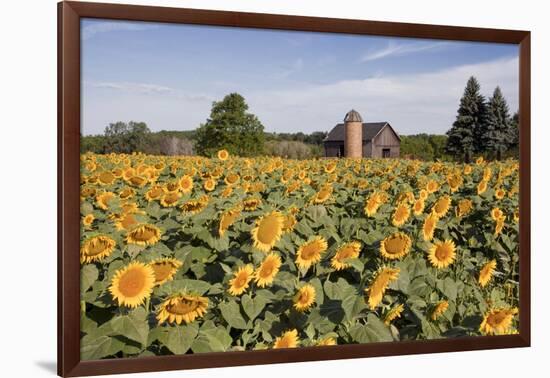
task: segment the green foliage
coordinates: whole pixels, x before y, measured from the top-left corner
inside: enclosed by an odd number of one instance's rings
[[[489,101],[487,111],[486,129],[482,137],[483,146],[487,152],[500,159],[503,154],[513,145],[515,137],[515,132],[517,129],[510,118],[508,106],[506,101],[499,87],[497,87]]]
[[[100,208],[94,196],[82,198],[80,209],[81,215],[94,214],[96,219],[92,227],[81,227],[81,243],[97,234],[108,235],[117,243],[113,252],[102,260],[81,264],[81,359],[111,358],[273,348],[276,337],[291,329],[297,330],[300,346],[312,346],[325,337],[333,337],[338,344],[416,340],[479,335],[482,318],[491,307],[514,307],[518,306],[519,228],[514,216],[519,206],[517,160],[476,163],[456,191],[452,191],[447,179],[449,172],[464,171],[464,164],[444,161],[437,164],[399,159],[335,160],[336,168],[332,174],[325,172],[329,162],[320,160],[283,160],[281,166],[266,174],[264,167],[281,160],[267,157],[247,159],[232,156],[228,160],[130,155],[131,165],[159,166],[157,180],[141,188],[136,187],[132,200],[138,206],[140,219],[161,228],[162,238],[153,245],[137,246],[127,242],[127,231],[118,229],[111,216],[121,210],[114,203],[108,209]],[[242,295],[231,295],[228,290],[238,268],[250,263],[257,270],[267,255],[254,247],[251,232],[259,217],[277,209],[287,215],[294,206],[297,210],[294,228],[283,233],[271,251],[281,257],[282,264],[272,284],[260,288],[253,278]],[[146,264],[163,257],[175,258],[182,263],[171,280],[154,287],[150,296],[135,309],[119,306],[108,291],[115,273],[134,261]],[[205,297],[208,301],[207,311],[189,323],[159,322],[156,317],[166,299],[181,292]],[[192,169],[195,185],[190,193],[183,193],[178,206],[168,207],[144,197],[152,185],[173,182]],[[403,225],[396,227],[391,221],[397,205],[403,202],[403,194],[410,192],[416,196],[429,179],[440,183],[440,189],[425,199],[425,210],[420,214],[412,213]],[[309,269],[299,269],[296,259],[298,247],[313,235],[324,237],[328,248]],[[388,260],[380,255],[380,242],[397,230],[411,237],[410,253],[400,259]],[[435,269],[426,256],[434,242],[452,239],[457,245],[455,262],[445,268]],[[372,308],[368,304],[370,289],[381,267],[399,268],[399,275],[383,293],[380,302]],[[422,229],[426,216],[443,195],[451,197],[451,207],[437,224],[432,242],[423,240]],[[252,196],[262,200],[257,209],[243,211],[221,238],[218,231],[221,213],[237,207]],[[229,196],[222,195],[229,185],[224,180],[227,175],[247,171],[266,184],[254,193],[235,183]],[[119,156],[87,154],[83,156],[83,178],[98,174],[86,168],[92,160],[106,172],[122,167]],[[331,264],[340,246],[349,241],[361,242],[361,251],[358,256],[345,259],[346,268],[338,270]],[[298,289],[307,283],[315,288],[315,300],[305,312],[298,312],[292,304]],[[131,184],[121,176],[108,185],[86,181],[85,187],[119,193]],[[200,198],[207,193],[209,199],[205,209],[196,214],[185,214],[179,205],[185,201]],[[374,194],[383,190],[389,197],[370,218],[364,214],[365,203]],[[282,180],[288,170],[308,173],[300,189],[287,193],[289,183]],[[496,273],[487,286],[480,286],[478,279],[481,266],[493,259],[497,261]],[[202,175],[217,168],[223,171],[214,190],[207,192],[200,183]],[[498,234],[490,211],[498,206],[505,215],[505,227]],[[321,204],[311,200],[328,181],[333,190],[329,199]],[[486,192],[478,196],[477,187],[488,167],[492,173]],[[472,200],[472,210],[460,217],[455,206],[464,198]],[[432,318],[434,307],[441,301],[448,301],[449,308],[436,319]],[[402,315],[385,324],[387,313],[399,305],[403,305]],[[494,195],[497,186],[508,194],[497,202]],[[436,136],[416,136],[417,140],[429,141]],[[357,185],[363,179],[367,180],[368,187]],[[348,176],[357,169],[362,176]]]
[[[224,97],[222,101],[213,103],[209,119],[196,130],[196,150],[198,154],[206,156],[213,156],[219,149],[225,149],[234,155],[243,156],[255,156],[261,154],[264,148],[264,127],[255,115],[247,112],[248,108],[244,98],[239,93],[232,93]]]
[[[441,160],[446,160],[450,157],[445,152],[445,148],[447,141],[447,136],[443,135],[423,134],[414,135],[402,136],[401,137],[400,153],[401,157],[409,157],[426,161]]]
[[[476,78],[472,76],[468,81],[463,96],[460,101],[457,117],[451,128],[447,133],[448,136],[446,148],[446,152],[455,156],[464,156],[465,161],[469,161],[472,155],[476,152],[481,151],[483,147],[480,143],[484,130],[485,126],[486,106],[484,97],[480,93],[480,86]]]
[[[110,123],[105,129],[104,134],[106,138],[106,142],[104,148],[104,153],[130,153],[134,151],[142,151],[146,148],[150,131],[146,124],[143,122],[137,122],[131,121],[127,124],[123,122]]]
[[[458,159],[463,159],[468,163],[473,153],[481,155],[487,158],[495,158],[499,160],[505,157],[517,157],[519,145],[519,119],[517,112],[512,119],[510,117],[507,103],[499,87],[495,88],[493,95],[487,103],[480,93],[480,85],[474,77],[469,78],[464,93],[461,99],[456,120],[447,134],[446,152]]]
[[[128,124],[120,121],[107,126],[103,135],[95,135],[81,136],[81,153],[90,152],[103,154],[112,152],[119,153],[125,153],[140,152],[148,154],[161,155],[193,155],[193,143],[190,138],[194,137],[194,132],[190,131],[167,131],[151,132],[145,123],[131,121]]]

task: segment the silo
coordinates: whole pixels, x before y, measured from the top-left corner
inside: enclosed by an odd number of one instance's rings
[[[344,149],[345,157],[350,158],[361,158],[363,154],[362,151],[362,127],[363,121],[360,114],[356,111],[352,109],[345,115],[344,122],[345,135],[344,138]]]

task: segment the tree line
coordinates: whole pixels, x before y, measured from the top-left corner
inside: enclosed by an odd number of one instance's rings
[[[248,106],[242,96],[237,93],[232,93],[213,103],[210,115],[207,120],[196,129],[187,131],[166,131],[152,132],[144,122],[131,121],[127,123],[121,121],[109,124],[102,135],[81,136],[81,151],[99,153],[124,153],[139,152],[158,155],[191,155],[195,154],[212,157],[219,149],[226,149],[232,154],[240,156],[251,156],[266,155],[297,159],[313,158],[323,156],[322,141],[327,136],[327,132],[314,132],[308,135],[302,132],[292,133],[283,133],[265,132],[263,125],[255,115],[248,112]]]
[[[123,153],[142,152],[147,154],[162,155],[194,155],[193,142],[190,139],[191,133],[184,131],[166,131],[152,132],[144,122],[139,122],[131,121],[127,123],[119,121],[115,123],[110,123],[105,129],[103,135],[95,135],[81,136],[81,141],[80,145],[82,153],[91,152],[102,154],[113,153]]]
[[[246,157],[264,155],[296,159],[324,157],[323,142],[328,133],[319,131],[308,134],[302,132],[292,133],[282,133],[266,132],[263,125],[256,115],[250,113],[244,97],[237,93],[230,93],[221,100],[213,102],[210,114],[205,123],[201,124],[197,129],[189,131],[166,131],[152,132],[144,122],[118,122],[109,124],[105,129],[103,135],[81,136],[81,152],[110,153],[123,153],[140,152],[159,155],[199,155],[211,157],[220,149],[225,149],[234,155]],[[468,81],[461,99],[455,122],[445,135],[422,134],[401,136],[401,157],[428,160],[442,160],[459,159],[469,161],[474,154],[499,159],[511,155],[517,155],[519,138],[518,133],[518,113],[511,118],[507,103],[499,87],[495,88],[493,95],[487,100],[480,93],[480,86],[476,78],[471,77]]]
[[[498,85],[494,90],[493,95],[487,100],[480,92],[480,86],[476,78],[472,76],[468,81],[461,99],[455,122],[447,133],[447,139],[445,151],[457,159],[463,159],[468,163],[474,154],[481,155],[491,159],[501,159],[507,155],[516,155],[519,143],[518,113],[511,117],[506,99]]]

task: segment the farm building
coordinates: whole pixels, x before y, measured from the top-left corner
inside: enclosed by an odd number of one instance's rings
[[[344,123],[339,123],[331,130],[323,141],[326,157],[349,157],[358,158],[362,157],[379,158],[395,158],[399,157],[400,149],[400,137],[388,122],[378,122],[364,123],[360,114],[356,110],[351,110],[346,115],[344,119]]]

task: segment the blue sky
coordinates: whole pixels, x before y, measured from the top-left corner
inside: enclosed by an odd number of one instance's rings
[[[221,100],[227,93],[238,92],[244,96],[252,112],[258,116],[267,131],[288,132],[329,131],[352,107],[360,112],[365,122],[388,121],[402,135],[424,132],[443,134],[454,121],[458,104],[468,77],[474,74],[480,82],[483,94],[489,96],[497,85],[501,87],[513,113],[518,108],[518,49],[516,45],[494,44],[283,31],[85,19],[82,23],[82,130],[85,135],[101,133],[111,121],[145,121],[152,130],[192,130],[208,119],[212,101]]]

